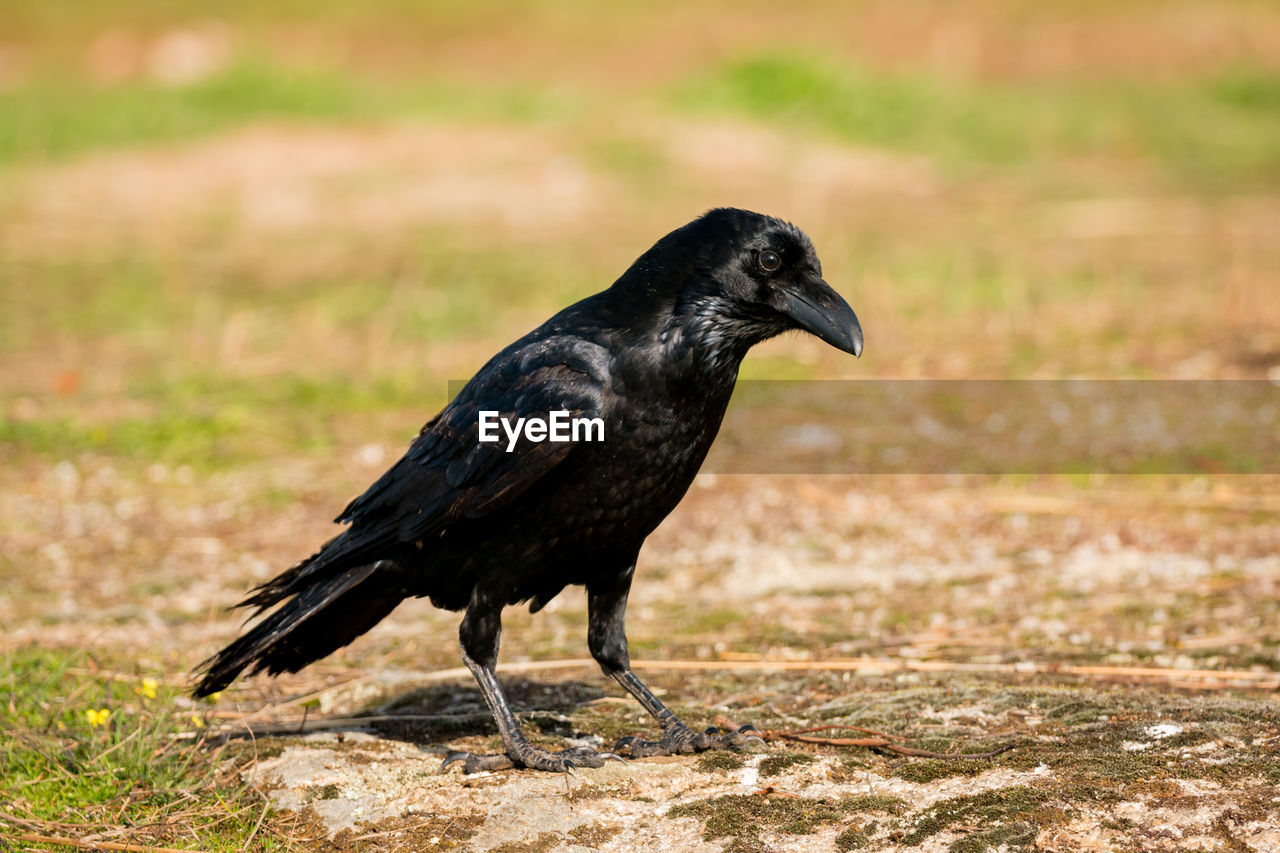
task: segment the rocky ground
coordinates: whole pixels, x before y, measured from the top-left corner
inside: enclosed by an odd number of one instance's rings
[[[474,691],[464,684],[405,693],[398,678],[393,699],[372,723],[324,721],[325,730],[236,743],[230,760],[280,807],[300,814],[308,832],[337,849],[462,849],[482,851],[683,850],[1023,849],[1274,850],[1279,847],[1276,749],[1280,723],[1271,697],[1096,685],[1049,677],[980,680],[967,675],[764,674],[656,678],[694,719],[751,720],[769,736],[819,725],[853,725],[904,734],[910,743],[958,754],[1012,745],[996,758],[910,758],[849,747],[807,746],[775,740],[757,754],[719,753],[615,763],[567,777],[513,771],[464,775],[437,772],[443,753],[455,748],[494,749],[497,744]],[[625,700],[604,695],[588,680],[526,681],[509,680],[527,726],[547,747],[610,741],[621,731],[644,733],[650,729]],[[820,735],[866,737],[837,729]]]
[[[933,478],[704,477],[647,549],[637,580],[629,625],[638,669],[692,726],[754,724],[771,738],[764,752],[635,760],[565,777],[513,771],[469,775],[436,772],[451,749],[495,750],[500,742],[455,648],[456,616],[411,601],[354,646],[294,676],[244,681],[211,706],[173,699],[207,718],[205,749],[224,773],[269,797],[280,832],[309,849],[621,850],[1042,849],[1278,849],[1280,716],[1276,704],[1277,525],[1268,482],[1248,476],[1213,481],[1126,478],[1079,486]],[[10,642],[80,644],[122,668],[157,667],[182,686],[185,670],[236,633],[238,619],[221,608],[290,559],[291,542],[323,532],[307,507],[278,512],[247,535],[236,479],[196,485],[157,471],[145,487],[90,469],[64,469],[9,493],[8,518],[73,527],[94,518],[93,530],[45,548],[54,570],[26,580],[23,596],[6,598]],[[505,623],[504,677],[527,731],[548,749],[583,743],[607,748],[623,735],[656,733],[643,712],[585,660],[585,602],[572,589],[537,616],[510,610]],[[954,758],[919,758],[869,748],[788,741],[783,735],[818,726],[860,727]],[[166,555],[150,575],[109,543],[126,535],[142,551]],[[140,525],[159,494],[166,519]],[[814,737],[870,737],[835,728]],[[1013,748],[989,759],[962,758],[1002,747]],[[122,653],[130,645],[148,650],[140,661]]]

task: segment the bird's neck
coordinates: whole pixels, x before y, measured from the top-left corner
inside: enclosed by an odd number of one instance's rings
[[[731,386],[735,380],[742,361],[751,347],[784,331],[777,324],[764,318],[744,315],[729,302],[715,295],[699,295],[680,302],[666,320],[660,332],[660,344],[672,363],[680,365],[684,371],[696,374],[704,381],[715,383],[727,382]]]

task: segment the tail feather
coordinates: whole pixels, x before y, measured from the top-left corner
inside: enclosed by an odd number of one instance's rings
[[[293,592],[292,584],[311,561],[304,561],[261,587],[240,605],[256,607],[255,617],[283,599],[284,604],[264,618],[240,637],[198,667],[204,676],[193,692],[198,698],[222,690],[248,667],[251,675],[265,670],[270,674],[294,672],[346,645],[371,628],[394,609],[403,598],[397,587],[374,578],[375,573],[390,567],[384,560],[353,568]]]
[[[314,554],[299,562],[270,580],[254,588],[248,596],[235,606],[241,608],[254,608],[250,618],[258,616],[276,604],[323,579],[331,579],[336,572],[345,566],[341,563],[334,565],[334,548],[347,536],[345,531],[328,541]]]

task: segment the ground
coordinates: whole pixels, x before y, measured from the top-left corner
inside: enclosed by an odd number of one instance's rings
[[[797,3],[783,20],[763,7],[696,2],[632,12],[604,27],[583,7],[465,9],[382,0],[356,11],[324,2],[300,16],[231,2],[216,21],[187,3],[139,3],[121,18],[20,1],[0,21],[0,757],[0,848],[55,849],[59,840],[207,850],[418,850],[1279,849],[1280,521],[1273,408],[1262,398],[1256,428],[1145,469],[1086,468],[1088,448],[1007,467],[958,467],[926,417],[893,421],[878,406],[839,412],[817,391],[783,405],[756,387],[739,398],[711,465],[642,553],[628,624],[637,668],[692,725],[751,723],[772,734],[766,752],[639,760],[563,776],[435,773],[448,750],[495,747],[495,732],[456,651],[457,616],[410,601],[360,641],[297,675],[244,681],[209,703],[188,699],[190,669],[237,634],[240,617],[225,608],[333,534],[329,518],[384,469],[449,393],[494,351],[568,302],[607,284],[659,235],[712,205],[735,204],[788,216],[812,235],[828,278],[859,311],[868,341],[861,361],[792,335],[758,348],[743,376],[785,380],[938,379],[1256,380],[1263,396],[1280,375],[1280,13],[1265,3]],[[507,612],[503,675],[528,731],[547,747],[656,733],[637,707],[585,660],[585,602],[571,589],[538,614]],[[861,727],[948,755],[1013,747],[989,759],[927,758],[781,737],[819,724]],[[905,465],[836,465],[818,477],[801,451],[844,440],[844,453],[909,447]],[[817,737],[874,737],[836,728]]]

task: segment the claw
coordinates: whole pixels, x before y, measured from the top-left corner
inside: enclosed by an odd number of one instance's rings
[[[628,763],[626,759],[613,753],[607,752],[605,753],[599,753],[600,757],[605,760],[613,760],[624,764]]]
[[[703,734],[707,736],[717,736],[722,733],[720,728],[716,726],[710,726],[703,730]]]
[[[563,772],[575,778],[580,778],[575,769],[576,765],[571,761],[566,759],[564,762]]]
[[[767,748],[767,743],[761,737],[755,736],[748,736],[743,742],[740,748],[757,745]]]
[[[453,751],[447,755],[437,772],[442,775],[447,771],[450,766],[456,763],[460,763],[464,764],[468,757],[468,753],[463,751]]]

